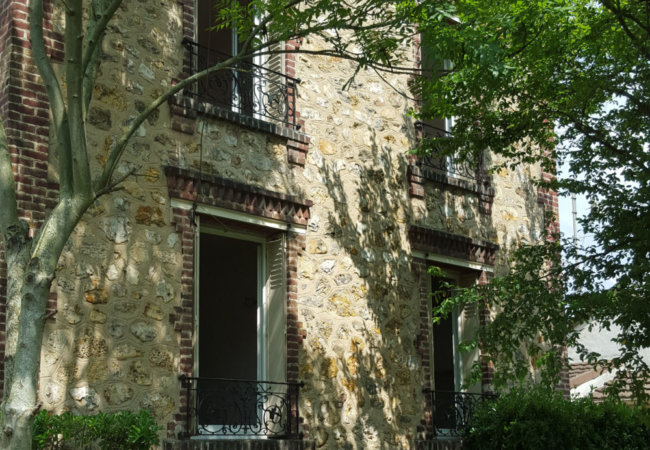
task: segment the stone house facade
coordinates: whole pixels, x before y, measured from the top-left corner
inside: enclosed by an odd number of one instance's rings
[[[435,284],[425,270],[431,265],[442,266],[450,280],[462,286],[483,282],[507,269],[509,249],[521,242],[532,242],[544,237],[544,212],[558,210],[555,193],[540,191],[531,181],[548,175],[535,166],[489,172],[500,160],[487,152],[478,166],[461,165],[448,158],[419,159],[408,152],[431,131],[431,123],[415,123],[406,113],[415,105],[397,92],[408,92],[408,78],[389,74],[386,83],[370,72],[360,72],[350,90],[340,90],[354,68],[346,62],[315,56],[287,54],[214,76],[176,97],[150,117],[131,142],[120,170],[138,169],[121,190],[99,199],[77,228],[63,254],[51,295],[51,316],[47,322],[42,356],[40,394],[45,409],[91,414],[98,411],[151,409],[172,449],[225,434],[229,439],[211,441],[214,448],[242,448],[254,438],[261,448],[415,448],[431,439],[434,430],[452,430],[459,419],[439,413],[470,397],[440,392],[458,391],[477,354],[458,355],[453,345],[489,316],[487,311],[461,310],[437,328],[431,324],[431,294]],[[189,0],[126,1],[111,23],[104,44],[104,58],[88,117],[93,170],[98,172],[113,141],[140,110],[172,83],[218,57],[213,50],[237,49],[232,35],[210,36],[200,32],[206,2]],[[57,157],[48,153],[48,103],[28,48],[27,0],[0,0],[0,111],[13,149],[21,213],[36,230],[57,197],[57,174],[47,165]],[[54,7],[45,20],[52,60],[63,61],[60,20]],[[468,390],[478,394],[489,390],[490,367],[484,367],[483,383]],[[285,43],[286,48],[319,48],[319,41]]]

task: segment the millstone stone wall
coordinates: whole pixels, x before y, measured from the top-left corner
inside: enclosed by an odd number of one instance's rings
[[[286,139],[228,122],[200,116],[194,121],[194,135],[173,130],[169,107],[164,105],[143,124],[132,141],[117,172],[136,171],[120,190],[99,200],[80,223],[62,255],[54,286],[58,313],[47,322],[42,358],[40,393],[44,408],[80,412],[150,409],[170,436],[182,429],[179,374],[187,369],[180,350],[191,337],[191,325],[179,328],[172,318],[183,302],[183,237],[174,224],[163,166],[177,166],[312,201],[303,249],[297,260],[297,318],[304,334],[299,349],[299,378],[305,382],[300,409],[309,438],[321,448],[414,448],[425,415],[422,388],[431,384],[417,340],[421,332],[421,281],[414,268],[408,227],[417,225],[500,245],[494,272],[502,272],[507,266],[507,251],[518,243],[535,241],[543,235],[543,214],[532,179],[541,175],[539,168],[503,169],[491,174],[494,197],[490,214],[482,211],[477,193],[460,187],[425,181],[423,196],[409,196],[408,169],[417,135],[407,111],[414,106],[396,91],[407,92],[407,78],[387,75],[388,85],[369,72],[361,72],[347,92],[340,88],[353,72],[352,64],[327,57],[296,56],[296,75],[301,78],[297,107],[310,140],[304,165],[288,163]],[[166,89],[182,70],[183,60],[181,7],[173,0],[125,2],[112,22],[104,44],[105,55],[89,116],[93,171],[98,173],[114,140],[144,106]],[[317,50],[320,44],[316,39],[304,47]]]

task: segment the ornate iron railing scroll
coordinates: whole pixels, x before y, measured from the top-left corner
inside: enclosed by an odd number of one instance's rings
[[[180,379],[185,390],[187,405],[186,429],[189,435],[238,436],[244,437],[263,436],[279,439],[300,439],[299,390],[305,383],[287,383],[281,382],[236,380],[232,379],[187,377],[182,375]]]
[[[198,101],[270,122],[275,122],[296,127],[296,104],[297,86],[301,81],[262,66],[254,64],[250,61],[239,61],[236,66],[216,71],[201,79],[197,83],[192,89],[188,89],[185,94],[193,97]],[[207,48],[185,38],[183,44],[189,53],[189,65],[191,74],[197,73],[218,63],[227,60],[230,56]]]

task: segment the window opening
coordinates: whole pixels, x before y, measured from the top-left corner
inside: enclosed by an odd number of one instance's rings
[[[435,402],[434,415],[434,422],[438,429],[456,429],[456,393],[460,387],[460,362],[457,355],[458,333],[458,312],[456,310],[433,325],[433,366]],[[432,307],[437,307],[443,300],[451,295],[452,288],[448,286],[457,284],[454,279],[432,277]]]
[[[235,67],[214,72],[198,81],[196,94],[198,98],[213,105],[261,120],[268,120],[295,125],[295,90],[299,80],[284,76],[284,42],[278,42],[265,49],[272,54],[257,56],[239,61]],[[212,0],[196,0],[197,43],[183,41],[190,51],[192,72],[200,71],[238,54],[242,50],[239,31],[235,28],[214,29],[218,13]],[[250,0],[237,0],[243,10],[251,13]],[[255,15],[254,20],[259,20]]]
[[[196,371],[198,378],[196,405],[198,433],[223,436],[250,435],[264,436],[280,433],[288,418],[288,400],[286,382],[286,299],[285,238],[283,233],[259,235],[218,231],[210,228],[203,228],[197,235],[198,263],[196,315],[197,340],[195,344]]]
[[[425,157],[423,163],[427,166],[446,174],[473,179],[477,177],[477,164],[467,163],[459,163],[453,155],[440,156],[440,148],[435,147],[431,149],[431,153]],[[435,54],[432,49],[422,45],[421,50],[421,66],[423,73],[426,78],[433,79],[441,77],[453,69],[453,64],[450,60],[440,58],[440,55]],[[454,117],[435,117],[427,119],[423,119],[416,123],[423,139],[437,139],[450,137],[455,121]],[[425,94],[422,99],[422,108],[425,112],[430,109],[432,99]]]
[[[248,59],[239,63],[236,68],[219,71],[201,79],[198,83],[198,93],[200,97],[208,99],[212,104],[250,115],[254,113],[255,103],[253,98],[255,82],[255,61]],[[239,54],[240,49],[239,34],[236,28],[213,29],[217,19],[217,14],[213,0],[197,0],[197,30],[198,52],[197,70],[202,70]],[[246,10],[251,0],[239,0],[240,6]]]

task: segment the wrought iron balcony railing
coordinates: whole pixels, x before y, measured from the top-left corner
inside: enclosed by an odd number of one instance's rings
[[[424,389],[425,394],[429,396],[430,401],[432,428],[431,433],[433,437],[460,437],[471,428],[471,421],[477,407],[482,401],[495,399],[497,397],[493,394],[483,394],[460,392],[439,391]]]
[[[302,436],[299,430],[300,417],[299,412],[299,390],[305,383],[289,383],[262,381],[248,381],[228,379],[187,377],[181,374],[180,380],[186,393],[187,405],[186,429],[188,436],[199,435],[252,437],[259,436],[272,437],[278,439],[300,439]]]
[[[280,72],[255,64],[251,61],[239,61],[234,67],[214,72],[199,80],[196,85],[185,93],[194,97],[198,101],[229,110],[239,114],[257,118],[261,120],[279,123],[296,127],[296,112],[295,103],[297,86],[301,80],[286,76]],[[199,72],[226,60],[231,56],[207,48],[186,38],[183,43],[189,53],[191,75]]]
[[[424,168],[428,168],[439,173],[476,181],[480,178],[480,161],[472,162],[460,162],[456,160],[451,155],[441,156],[439,148],[434,145],[430,147],[430,153],[421,158],[421,164]],[[450,136],[449,132],[426,123],[418,121],[414,125],[416,130],[422,140],[429,140],[430,142],[435,138],[444,138]]]

